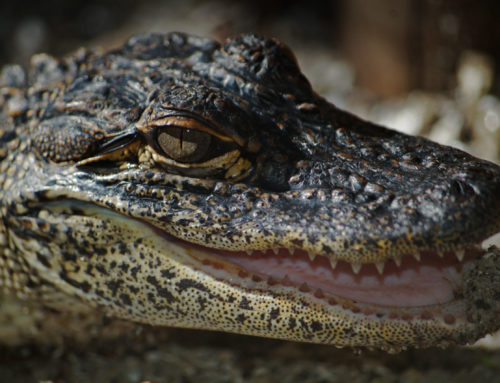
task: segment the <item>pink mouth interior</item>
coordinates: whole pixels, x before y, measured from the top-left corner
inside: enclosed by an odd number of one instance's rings
[[[255,252],[250,255],[244,252],[235,252],[217,251],[217,255],[221,256],[226,260],[238,265],[244,269],[262,276],[271,277],[278,281],[286,280],[285,284],[301,286],[305,283],[312,290],[321,289],[323,293],[332,294],[367,304],[397,307],[411,307],[446,303],[454,300],[454,292],[460,284],[460,271],[462,265],[452,253],[448,253],[442,258],[432,252],[420,252],[422,260],[418,261],[411,256],[402,257],[402,264],[398,267],[392,260],[387,263],[382,274],[378,272],[374,264],[364,264],[358,274],[353,273],[350,263],[339,261],[333,270],[327,257],[318,256],[313,262],[309,259],[304,251],[297,250],[293,255],[286,249],[280,249],[278,255],[271,251]]]

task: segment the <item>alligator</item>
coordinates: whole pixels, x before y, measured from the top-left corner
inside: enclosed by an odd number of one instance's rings
[[[62,60],[43,54],[34,56],[27,72],[17,65],[5,66],[0,77],[0,286],[3,295],[47,307],[47,318],[55,311],[98,313],[136,323],[213,330],[298,341],[397,351],[412,347],[444,346],[470,343],[500,327],[500,249],[482,247],[483,241],[500,230],[500,167],[459,150],[373,124],[335,107],[313,91],[289,47],[275,39],[246,34],[230,38],[224,43],[180,33],[137,35],[119,48],[104,52],[82,49]]]

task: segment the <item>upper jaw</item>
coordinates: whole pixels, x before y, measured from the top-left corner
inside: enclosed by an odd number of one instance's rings
[[[384,262],[421,251],[449,251],[463,249],[476,245],[500,230],[500,170],[496,167],[499,177],[489,176],[491,183],[482,185],[481,192],[459,200],[442,182],[433,188],[408,195],[380,192],[369,201],[357,202],[350,192],[339,188],[304,187],[299,179],[295,188],[280,192],[267,191],[253,185],[212,180],[199,180],[177,175],[166,174],[162,171],[137,169],[123,170],[116,174],[88,177],[88,172],[80,172],[81,180],[68,192],[63,175],[57,174],[57,183],[62,182],[61,188],[51,185],[51,198],[74,198],[119,210],[126,206],[125,214],[148,222],[181,239],[189,232],[189,242],[215,248],[233,250],[285,248],[297,248],[316,254],[328,256],[335,254],[336,258],[354,264]],[[149,209],[156,214],[145,215],[144,199],[148,201]],[[365,182],[362,192],[373,190],[373,183]],[[100,185],[107,190],[104,194],[95,187]]]
[[[254,249],[297,248],[316,254],[335,257],[353,264],[385,262],[420,251],[452,251],[476,245],[500,230],[500,168],[496,165],[473,160],[463,153],[469,162],[454,171],[455,176],[472,186],[466,189],[457,186],[456,179],[442,175],[437,179],[427,180],[420,186],[412,188],[402,185],[402,190],[391,190],[385,177],[358,179],[327,162],[307,161],[296,165],[296,173],[289,178],[289,189],[282,191],[270,191],[258,186],[258,179],[248,183],[232,183],[221,180],[199,179],[165,173],[163,170],[134,168],[117,170],[115,174],[97,175],[83,168],[74,175],[76,182],[68,189],[66,174],[57,168],[54,175],[47,180],[52,184],[47,188],[49,199],[72,198],[111,208],[135,218],[142,219],[178,238],[213,248],[236,250]],[[144,201],[148,201],[148,209],[155,214],[146,214]],[[75,168],[68,168],[69,176]],[[321,178],[322,184],[314,185]]]

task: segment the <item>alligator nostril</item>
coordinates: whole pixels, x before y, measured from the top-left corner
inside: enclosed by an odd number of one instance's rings
[[[474,188],[472,187],[468,184],[462,181],[458,180],[453,180],[450,185],[450,189],[452,193],[452,194],[456,195],[465,196],[472,194],[474,194]]]

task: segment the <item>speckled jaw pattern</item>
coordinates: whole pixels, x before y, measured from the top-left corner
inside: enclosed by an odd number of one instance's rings
[[[209,329],[342,346],[368,346],[394,351],[406,348],[468,343],[499,327],[498,289],[500,267],[498,249],[481,250],[477,245],[500,229],[500,167],[422,138],[406,136],[359,119],[334,107],[313,92],[290,51],[281,42],[252,35],[238,36],[222,44],[181,34],[135,36],[120,49],[102,54],[83,50],[60,62],[46,55],[34,57],[29,81],[22,81],[20,69],[11,68],[10,83],[0,91],[0,287],[21,297],[49,305],[62,295],[79,303],[64,306],[68,311],[87,306],[117,317],[150,324]]]
[[[453,283],[455,298],[423,305],[380,304],[351,299],[300,281],[300,270],[281,279],[268,270],[253,271],[239,265],[241,260],[259,256],[254,252],[250,255],[213,249],[187,243],[145,223],[94,205],[73,200],[62,202],[44,204],[44,209],[39,211],[37,219],[21,219],[20,224],[31,231],[34,239],[27,240],[14,235],[12,239],[23,252],[33,274],[43,276],[55,288],[102,309],[111,315],[145,323],[225,331],[342,346],[364,346],[380,348],[392,352],[403,350],[410,344],[414,347],[443,346],[476,338],[479,333],[496,325],[491,315],[481,315],[481,327],[471,312],[475,312],[477,293],[471,293],[483,284],[491,282],[475,278],[471,286],[469,276],[482,269],[481,262],[487,259],[491,268],[492,261],[476,248],[473,253],[484,257],[464,263],[451,259],[451,253],[444,256],[445,265],[460,263],[461,278],[455,277]],[[94,238],[93,243],[88,243],[86,234],[72,231],[75,221],[83,223]],[[297,250],[294,254],[295,259],[314,265],[320,255],[312,261]],[[494,269],[499,268],[500,252],[490,250]],[[271,251],[273,255],[264,253],[264,257],[289,259],[288,253]],[[481,298],[491,302],[498,292],[493,289],[489,294],[481,294]],[[38,240],[57,230],[58,234],[45,244]],[[370,274],[371,265],[365,265],[355,275]],[[388,264],[385,272],[390,274],[392,266]],[[344,268],[340,260],[335,270]],[[498,270],[490,277],[500,278]],[[405,269],[404,261],[396,268]],[[346,275],[355,273],[343,270]],[[361,283],[362,276],[354,283]],[[68,242],[76,245],[68,248]]]

